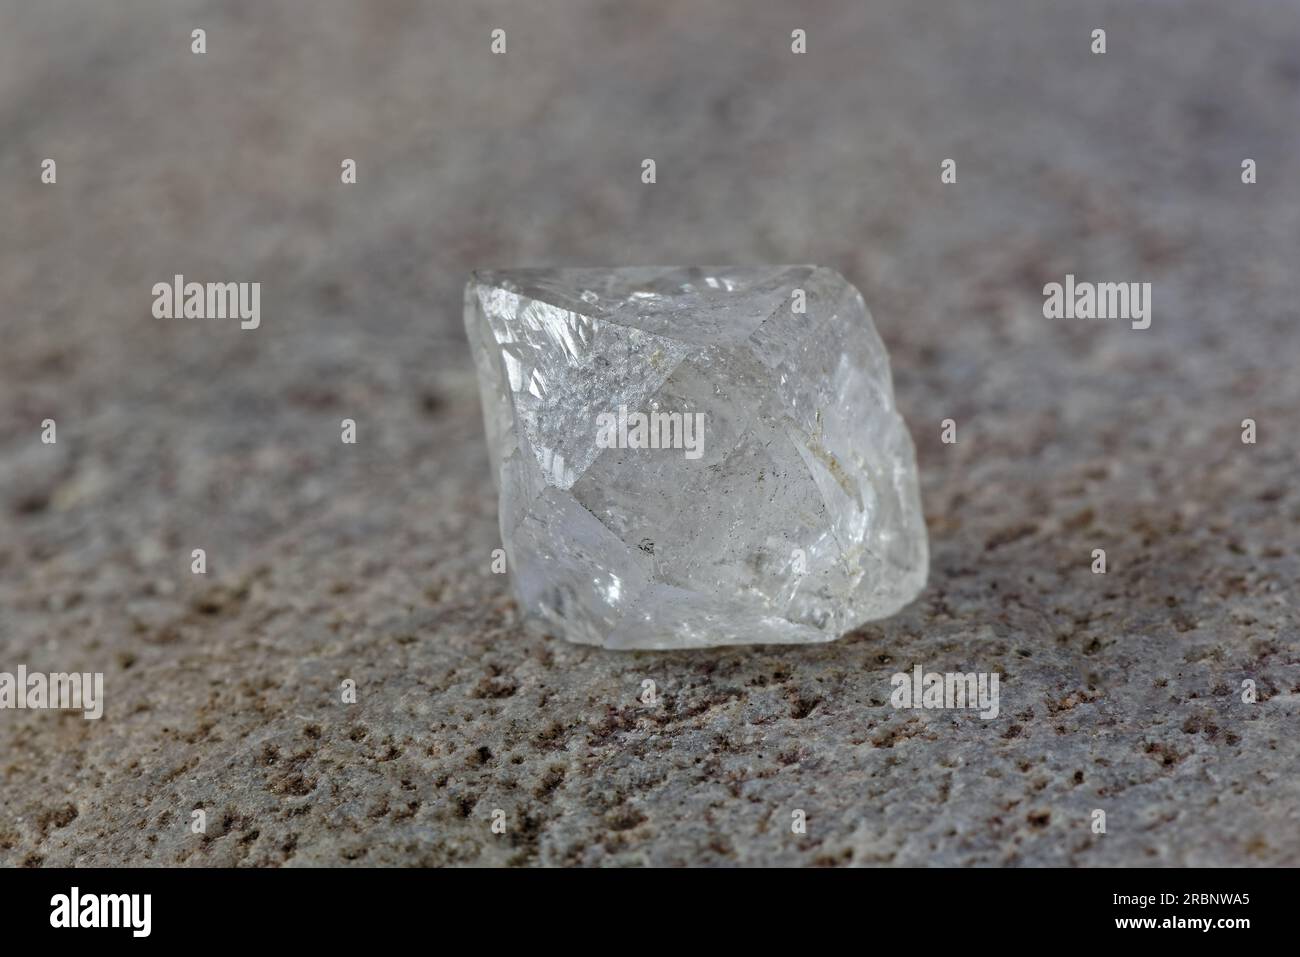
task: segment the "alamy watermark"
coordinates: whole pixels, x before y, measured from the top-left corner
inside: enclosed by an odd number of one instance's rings
[[[183,275],[176,274],[172,283],[160,282],[152,286],[154,301],[152,311],[155,318],[183,318],[216,319],[239,318],[241,330],[257,329],[260,324],[260,282],[185,282]]]
[[[898,672],[891,679],[892,691],[890,699],[892,705],[899,709],[955,710],[976,709],[983,719],[996,719],[1000,712],[1000,673],[950,673],[926,672],[918,663],[910,674]]]
[[[1110,282],[1106,283],[1076,282],[1074,274],[1067,274],[1064,283],[1050,282],[1043,287],[1044,302],[1043,316],[1050,319],[1113,319],[1130,320],[1132,329],[1145,330],[1151,326],[1152,295],[1150,282]]]
[[[85,720],[99,719],[103,713],[104,673],[29,673],[25,665],[19,665],[14,673],[0,672],[0,709],[33,709],[82,710]]]
[[[637,412],[628,413],[626,405],[620,405],[617,413],[602,412],[596,416],[597,446],[602,449],[612,448],[627,449],[681,449],[686,459],[698,459],[703,455],[704,427],[705,414],[701,412],[690,413],[653,411],[649,413]]]
[[[151,894],[83,894],[77,886],[73,886],[68,894],[55,894],[50,901],[51,910],[50,925],[54,928],[129,928],[135,938],[149,937],[151,932]]]

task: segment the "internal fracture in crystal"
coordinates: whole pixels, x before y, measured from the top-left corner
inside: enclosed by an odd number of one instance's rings
[[[520,606],[531,619],[569,640],[615,648],[682,648],[732,644],[821,642],[900,609],[924,589],[929,553],[912,441],[895,406],[888,357],[859,292],[834,270],[810,265],[751,268],[526,269],[475,273],[466,287],[465,321],[479,377],[492,472],[498,489],[501,539]]]

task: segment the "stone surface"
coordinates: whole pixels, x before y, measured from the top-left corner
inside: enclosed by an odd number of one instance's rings
[[[47,713],[0,713],[0,864],[373,864],[1246,865],[1300,863],[1300,664],[1295,237],[1300,234],[1300,25],[1286,4],[1111,4],[1108,54],[1087,51],[1098,10],[1069,2],[825,2],[797,11],[810,52],[790,55],[791,8],[755,2],[471,5],[312,3],[43,3],[8,5],[0,45],[0,645],[4,663],[105,671],[107,703],[101,722]],[[477,390],[460,314],[465,274],[482,263],[791,262],[830,263],[866,293],[892,357],[897,404],[915,436],[932,555],[929,585],[902,613],[826,645],[620,654],[529,635],[489,554],[500,541]],[[179,272],[196,279],[264,281],[260,329],[152,320],[149,287]],[[1042,286],[1068,274],[1155,283],[1152,329],[1042,319]],[[1002,672],[1000,718],[890,708],[890,675],[924,667]],[[487,37],[499,19],[510,31],[509,54],[490,56]],[[59,419],[59,445],[37,445],[41,418]],[[187,829],[194,806],[210,810],[206,840]],[[205,59],[188,52],[196,22],[210,32]],[[38,183],[44,156],[58,157],[58,186]],[[208,549],[207,578],[189,574],[189,551]],[[1239,183],[1242,157],[1259,160],[1260,183]],[[358,184],[338,183],[341,158],[358,159]],[[341,418],[358,420],[358,445],[339,444]],[[1244,417],[1259,421],[1258,445],[1238,441]],[[338,703],[344,677],[358,681],[358,705]],[[958,159],[958,184],[940,184],[940,161]],[[658,159],[658,184],[639,182],[644,156]],[[1108,549],[1109,574],[1090,574],[1095,547]],[[489,831],[494,808],[510,813],[507,835]],[[792,809],[808,812],[807,834],[790,833]],[[957,444],[940,443],[943,418],[957,420]],[[1240,702],[1243,679],[1258,682],[1258,704]],[[640,703],[645,680],[656,682],[659,705]],[[1104,837],[1088,827],[1097,808],[1108,813]]]
[[[544,627],[574,641],[612,648],[656,649],[830,641],[849,628],[896,612],[924,587],[928,557],[912,441],[895,408],[888,356],[858,291],[833,270],[808,266],[516,270],[479,273],[467,285],[465,321],[479,376],[489,451],[500,492],[500,530],[521,609]]]

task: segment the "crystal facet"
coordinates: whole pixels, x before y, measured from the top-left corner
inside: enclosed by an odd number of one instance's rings
[[[479,377],[504,550],[517,595],[526,614],[569,640],[613,648],[681,648],[731,644],[827,642],[864,621],[893,614],[919,594],[927,578],[928,549],[911,438],[895,407],[888,357],[859,292],[834,270],[809,265],[753,268],[525,269],[474,273],[466,288],[465,321]]]

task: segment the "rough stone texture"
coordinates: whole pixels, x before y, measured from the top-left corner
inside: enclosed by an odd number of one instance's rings
[[[1300,671],[1295,239],[1300,233],[1300,25],[1285,4],[825,3],[795,13],[752,3],[514,4],[77,3],[6,4],[0,34],[0,285],[0,668],[105,670],[109,697],[103,721],[49,712],[0,712],[0,864],[166,864],[1263,864],[1300,863]],[[460,325],[461,284],[476,266],[664,262],[826,262],[863,289],[892,357],[899,406],[916,436],[932,547],[930,586],[908,610],[827,646],[622,655],[526,635],[488,556],[498,541],[475,383]],[[152,319],[149,288],[177,271],[198,279],[264,282],[262,329]],[[1065,275],[1156,284],[1153,328],[1041,318],[1041,286]],[[889,708],[889,675],[913,666],[1003,673],[1001,718]],[[360,183],[338,184],[341,158],[358,159]],[[193,547],[208,549],[209,576],[189,575]],[[193,807],[209,809],[206,838],[186,828]],[[1089,54],[1088,33],[1106,26],[1110,53]],[[492,27],[508,29],[509,53],[487,53]],[[57,447],[36,440],[45,416],[59,420]],[[43,157],[58,159],[58,186],[38,183]],[[340,418],[358,420],[358,445],[339,443]],[[1244,156],[1259,161],[1259,185],[1238,182]],[[208,29],[208,54],[188,52],[192,27]],[[958,159],[958,185],[940,185],[939,162]],[[792,28],[808,30],[809,54],[789,54]],[[1243,417],[1258,419],[1258,445],[1238,441]],[[338,703],[344,677],[358,681],[359,704]],[[657,708],[637,701],[646,678],[663,693]],[[1095,547],[1108,550],[1109,575],[1089,573]],[[958,421],[957,445],[938,442],[943,418]],[[658,184],[639,182],[645,156],[658,160]],[[492,809],[508,811],[508,834],[489,832]],[[1107,835],[1089,832],[1091,809],[1107,811]],[[808,834],[789,833],[794,808],[808,812]],[[1242,679],[1258,682],[1258,704],[1239,701]]]

